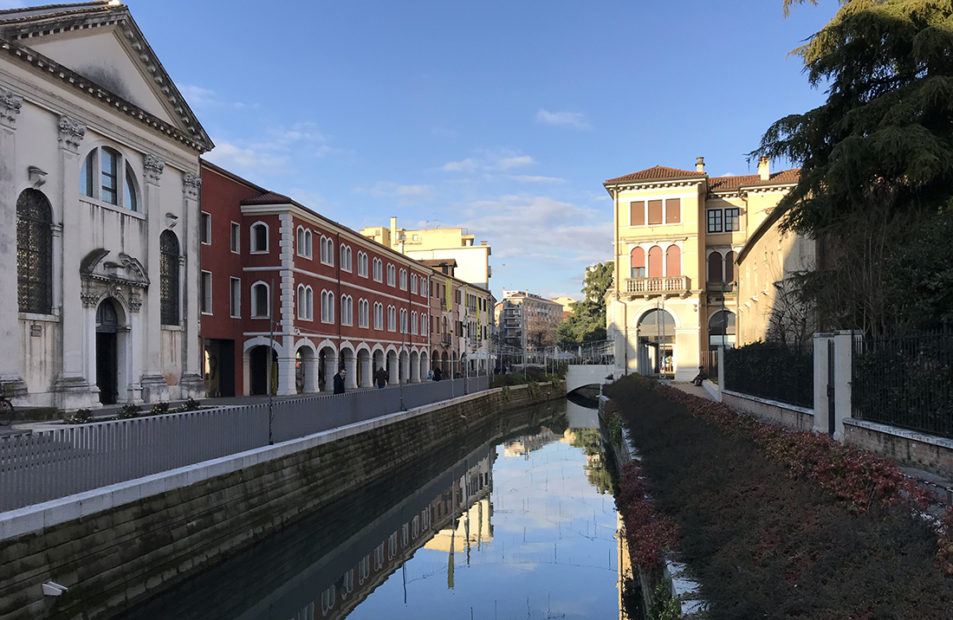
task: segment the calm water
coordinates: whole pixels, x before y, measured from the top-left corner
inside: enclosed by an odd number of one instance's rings
[[[488,618],[618,618],[617,516],[598,453],[598,437],[594,411],[566,401],[547,408],[517,412],[438,455],[434,455],[325,509],[130,614],[137,618],[368,618]]]

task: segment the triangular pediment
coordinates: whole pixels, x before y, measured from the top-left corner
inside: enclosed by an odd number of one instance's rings
[[[100,101],[183,141],[200,151],[210,150],[212,143],[147,42],[126,7],[105,2],[92,2],[0,11],[0,39],[9,44],[8,52],[15,58],[41,68],[63,69],[49,73]]]

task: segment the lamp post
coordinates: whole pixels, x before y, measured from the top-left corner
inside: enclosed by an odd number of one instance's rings
[[[273,445],[273,419],[274,415],[273,410],[273,382],[274,328],[274,276],[272,276],[270,284],[269,297],[269,343],[267,361],[268,359],[268,383],[267,387],[268,395],[268,441],[269,445]]]

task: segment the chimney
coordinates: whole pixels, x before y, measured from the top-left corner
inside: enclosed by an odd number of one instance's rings
[[[769,164],[770,160],[767,156],[763,156],[759,159],[758,168],[758,174],[761,181],[765,181],[769,180],[770,176],[770,168]]]
[[[391,248],[397,241],[397,218],[393,215],[390,219],[390,234],[389,239],[387,243],[384,244]]]
[[[705,170],[704,157],[700,156],[696,158],[696,171],[702,174]]]

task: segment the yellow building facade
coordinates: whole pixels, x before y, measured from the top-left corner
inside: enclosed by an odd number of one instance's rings
[[[709,177],[699,156],[694,171],[658,166],[606,181],[604,185],[614,203],[614,283],[606,295],[608,336],[615,341],[616,363],[624,373],[672,375],[676,380],[692,380],[701,366],[710,367],[710,352],[722,344],[729,346],[764,338],[769,321],[772,290],[762,294],[754,307],[747,298],[739,256],[760,260],[769,243],[778,256],[790,254],[795,244],[801,251],[807,246],[790,235],[778,246],[777,218],[772,216],[774,207],[797,181],[797,169],[771,173],[767,160],[760,161],[758,175]],[[760,268],[759,287],[767,281],[768,268]],[[745,325],[744,339],[737,339],[739,320]],[[783,268],[771,282],[783,281],[786,273]],[[777,256],[767,262],[778,264]],[[752,263],[743,266],[751,271]],[[749,244],[758,245],[756,252]]]

